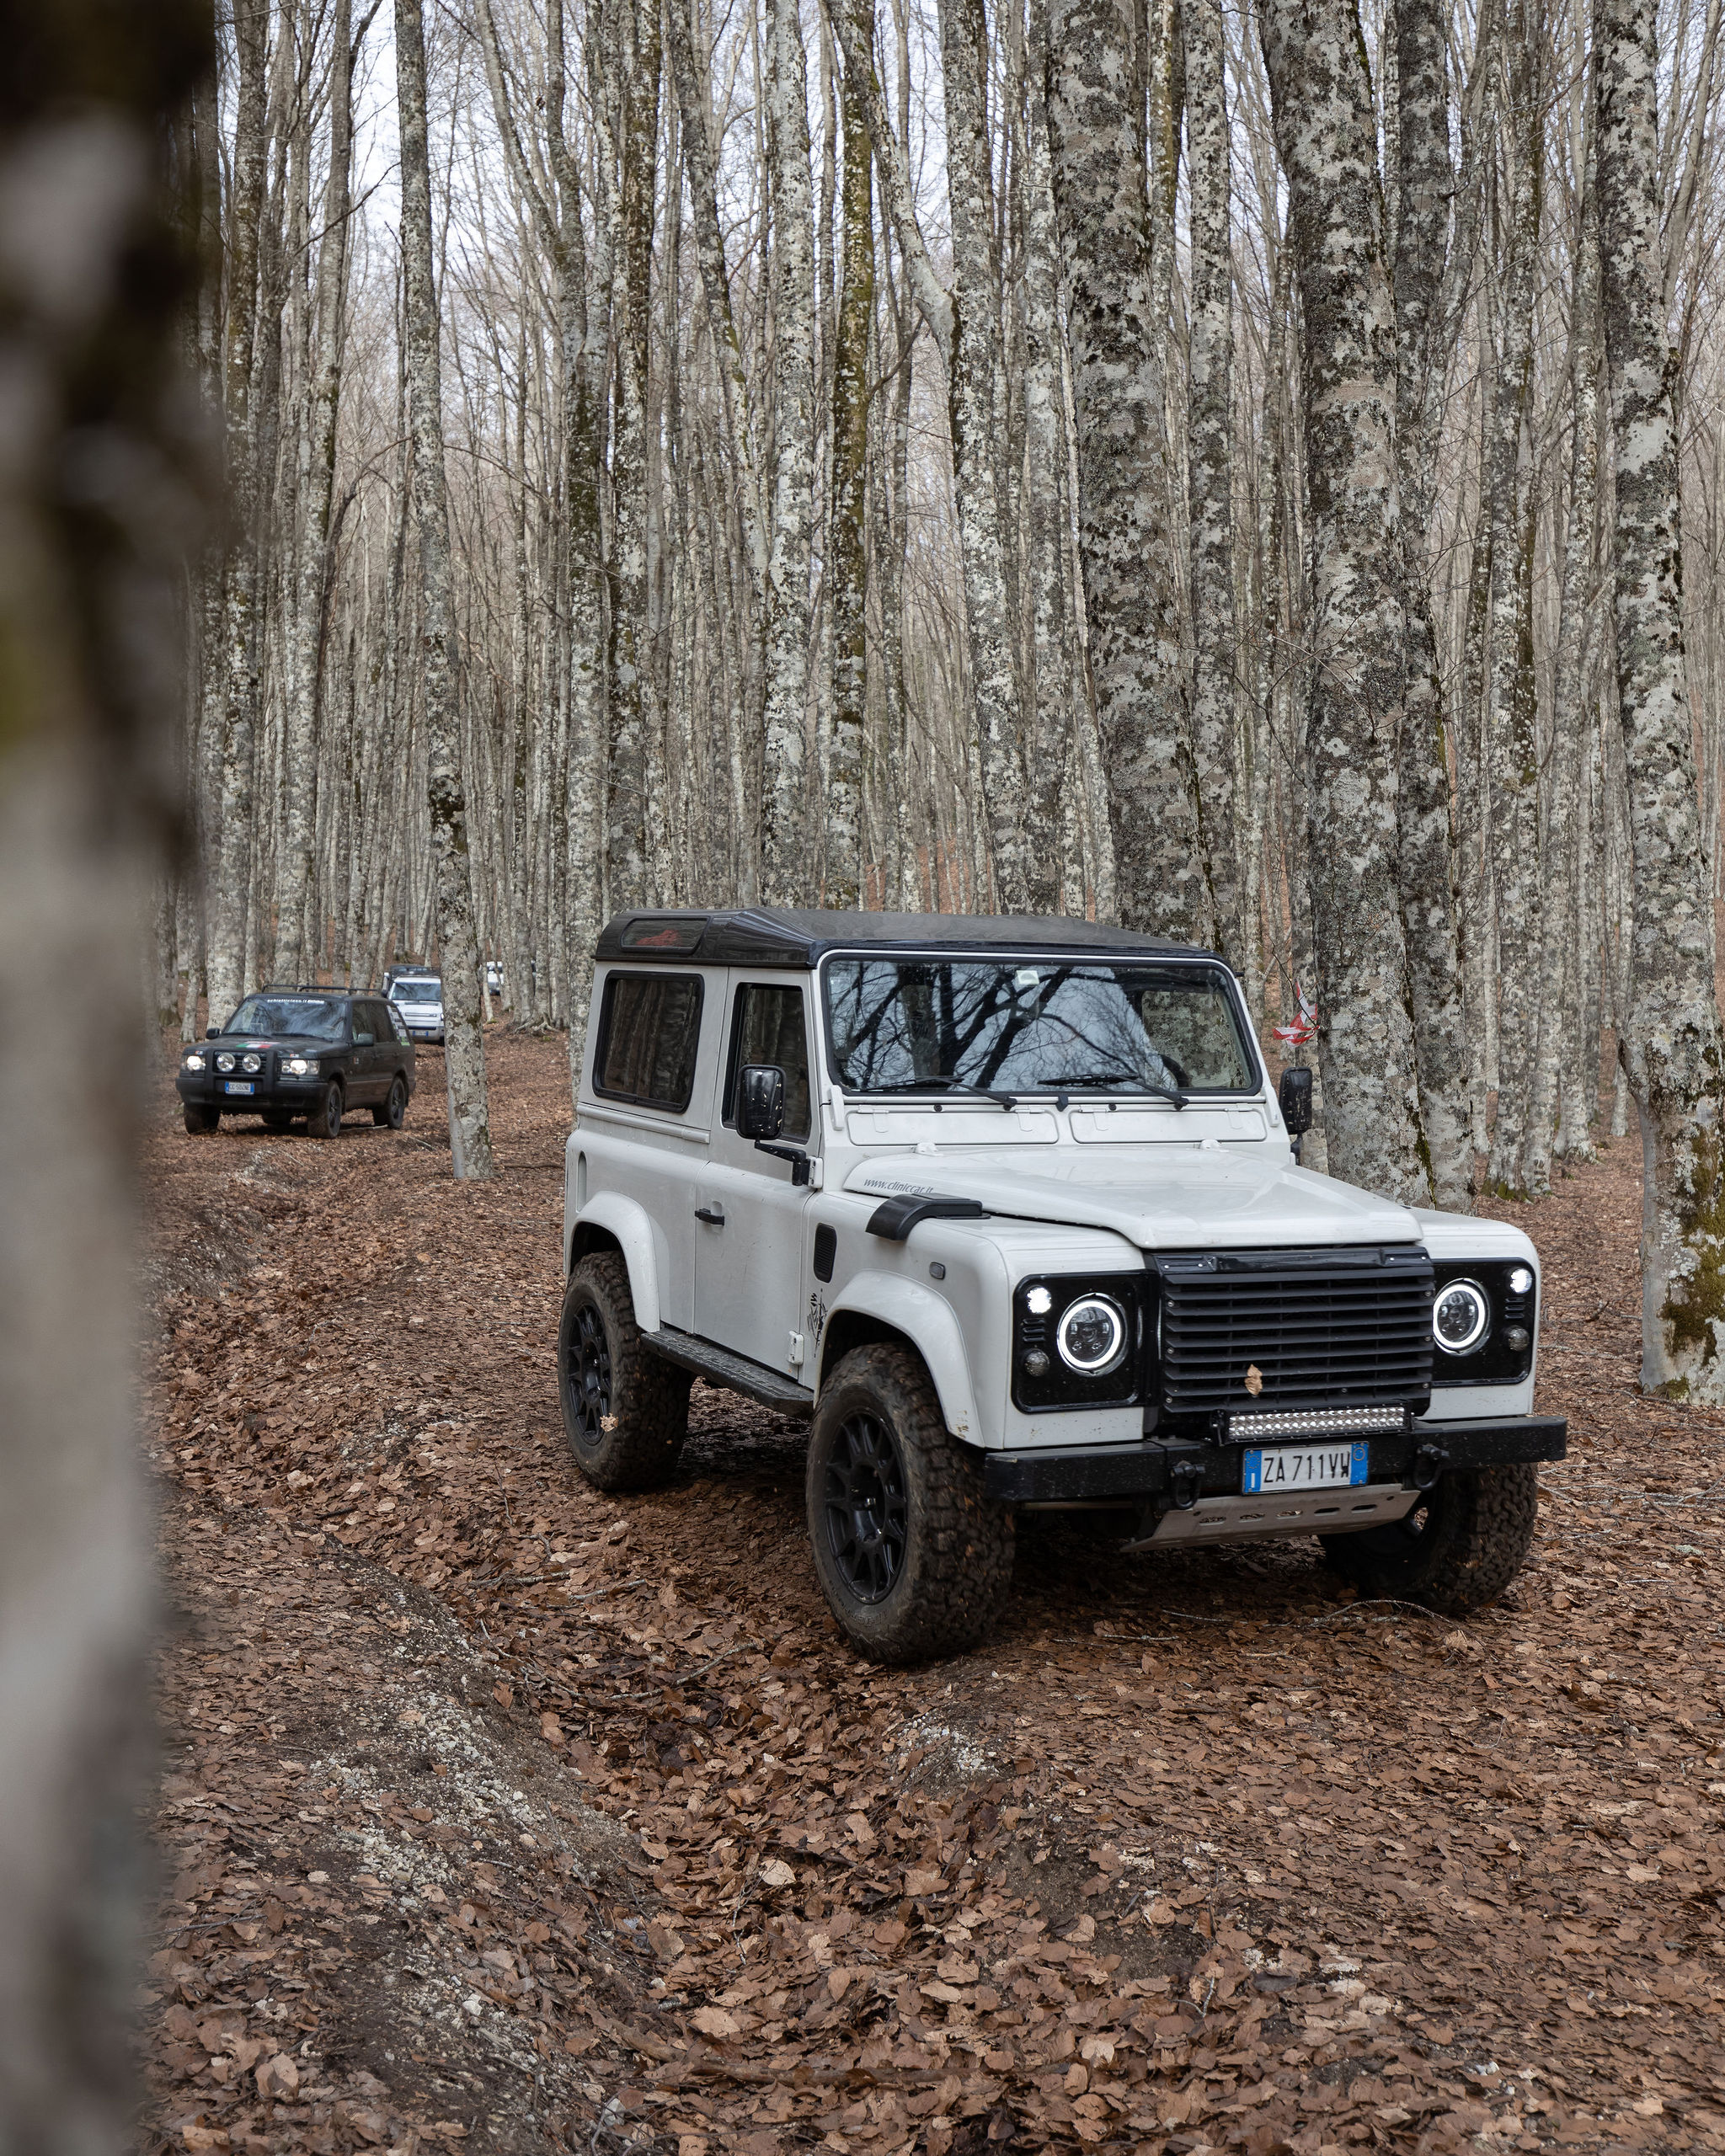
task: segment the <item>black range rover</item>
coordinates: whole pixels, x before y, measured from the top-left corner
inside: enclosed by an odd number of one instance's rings
[[[188,1133],[213,1132],[223,1114],[258,1114],[270,1129],[283,1130],[303,1118],[311,1135],[334,1139],[348,1109],[369,1106],[377,1124],[401,1129],[415,1082],[415,1052],[399,1017],[382,997],[336,988],[312,986],[300,989],[269,988],[247,997],[227,1023],[184,1054],[176,1078]]]

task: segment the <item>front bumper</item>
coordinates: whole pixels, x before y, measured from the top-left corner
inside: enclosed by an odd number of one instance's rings
[[[325,1081],[322,1073],[297,1076],[265,1070],[254,1074],[220,1074],[209,1070],[199,1073],[181,1070],[176,1075],[176,1090],[183,1102],[242,1113],[270,1109],[291,1109],[296,1113],[304,1113]],[[251,1085],[254,1090],[249,1094],[230,1093],[226,1088],[234,1082]]]
[[[1060,1506],[1168,1498],[1186,1506],[1204,1497],[1238,1496],[1242,1490],[1244,1446],[1149,1439],[1135,1445],[985,1455],[984,1467],[985,1493],[997,1502]],[[1522,1417],[1482,1422],[1424,1422],[1405,1434],[1369,1438],[1369,1484],[1423,1488],[1444,1471],[1466,1471],[1489,1465],[1563,1459],[1567,1454],[1567,1419],[1561,1417]]]

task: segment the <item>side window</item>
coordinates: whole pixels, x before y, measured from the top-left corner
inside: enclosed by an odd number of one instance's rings
[[[364,1029],[371,1032],[375,1041],[382,1045],[394,1038],[394,1029],[391,1021],[388,1006],[373,999],[364,1005]]]
[[[809,1076],[803,990],[799,987],[745,983],[736,992],[726,1077],[724,1120],[734,1124],[737,1073],[746,1065],[776,1065],[783,1069],[786,1081],[784,1137],[795,1140],[807,1140],[810,1129]]]
[[[700,976],[658,973],[614,974],[606,980],[594,1080],[596,1092],[681,1114],[686,1110],[693,1091],[702,995]]]

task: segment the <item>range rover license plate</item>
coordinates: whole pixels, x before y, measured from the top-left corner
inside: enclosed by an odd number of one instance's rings
[[[1244,1454],[1242,1489],[1244,1494],[1287,1490],[1319,1489],[1365,1484],[1368,1479],[1368,1445],[1364,1442],[1339,1442],[1327,1445],[1249,1450]]]
[[[254,1081],[228,1081],[224,1082],[224,1091],[230,1095],[254,1095],[256,1089]]]

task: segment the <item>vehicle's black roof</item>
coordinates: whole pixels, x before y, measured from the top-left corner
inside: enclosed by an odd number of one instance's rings
[[[804,969],[834,949],[986,953],[1003,950],[1105,957],[1208,958],[1210,952],[1135,931],[1081,920],[1032,916],[996,916],[766,908],[717,910],[665,909],[618,914],[603,929],[596,947],[596,959]]]
[[[315,995],[334,998],[359,998],[375,997],[377,992],[370,989],[318,983],[282,984],[271,982],[251,991],[251,995],[264,996],[299,996]]]

